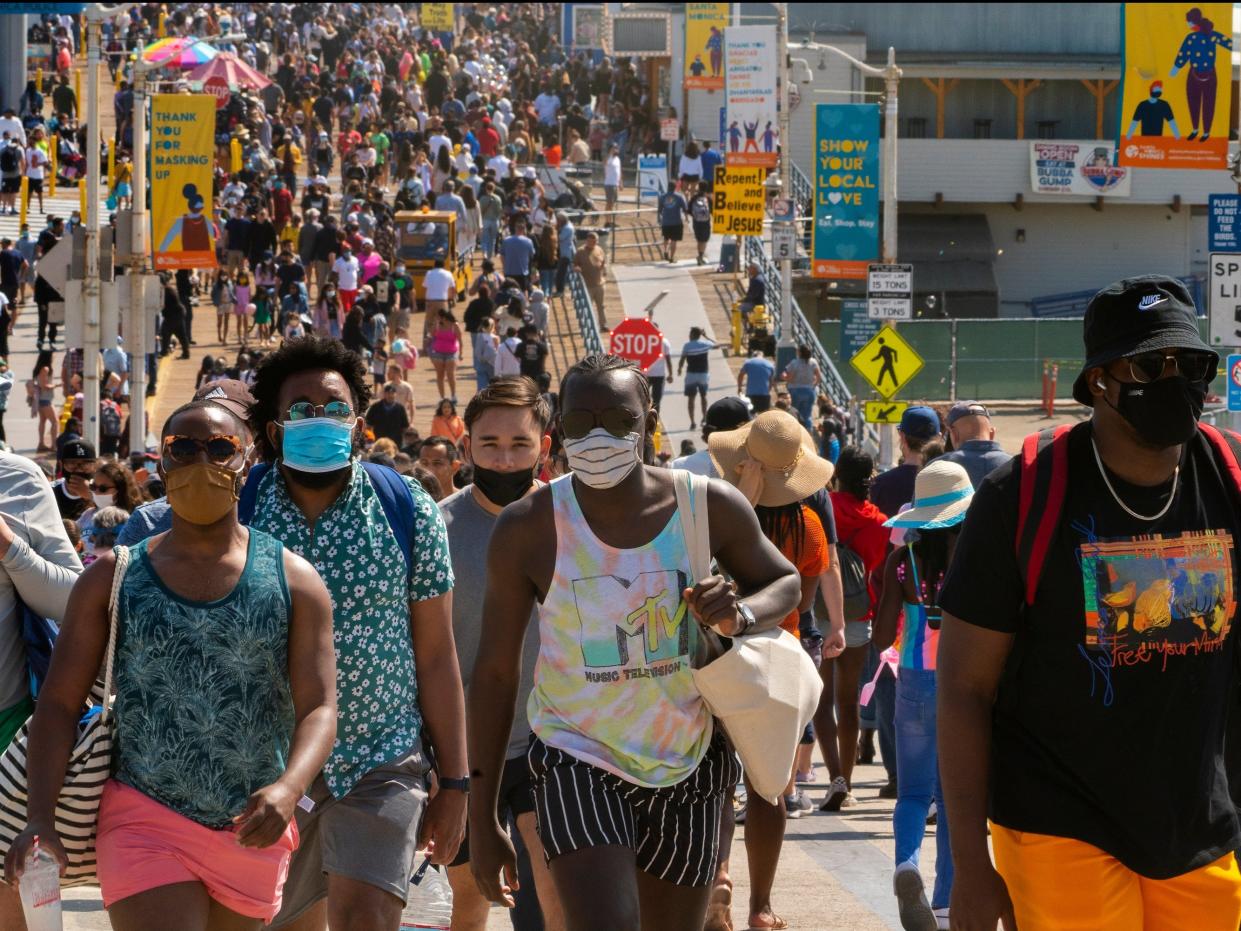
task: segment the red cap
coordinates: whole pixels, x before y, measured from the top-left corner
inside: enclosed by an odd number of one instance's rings
[[[1162,90],[1163,86],[1163,82],[1160,80],[1156,80],[1151,84],[1150,89],[1152,92],[1156,89]]]

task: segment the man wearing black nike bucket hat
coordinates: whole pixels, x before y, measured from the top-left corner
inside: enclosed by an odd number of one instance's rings
[[[1027,437],[1022,454],[985,477],[973,498],[939,601],[943,611],[938,650],[939,758],[956,871],[950,909],[953,928],[1058,929],[1188,928],[1235,931],[1241,921],[1241,876],[1235,856],[1241,837],[1224,762],[1224,735],[1237,674],[1235,646],[1229,636],[1237,601],[1241,438],[1198,422],[1219,358],[1202,340],[1192,299],[1179,280],[1145,275],[1119,282],[1094,295],[1084,321],[1086,359],[1073,396],[1094,409],[1088,422]],[[995,864],[988,852],[988,820]]]

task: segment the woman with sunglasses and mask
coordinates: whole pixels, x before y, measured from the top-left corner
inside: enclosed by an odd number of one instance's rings
[[[335,683],[330,599],[314,568],[269,536],[238,524],[237,503],[245,454],[240,423],[231,411],[210,401],[194,401],[178,409],[163,426],[160,465],[173,515],[171,529],[128,550],[119,548],[92,563],[73,590],[49,675],[40,694],[29,745],[29,823],[7,853],[6,879],[17,881],[35,836],[42,850],[65,863],[52,817],[82,708],[108,647],[113,574],[123,572],[116,610],[113,778],[105,784],[97,825],[98,874],[104,903],[114,926],[143,931],[167,928],[170,914],[185,926],[257,929],[272,919],[280,907],[284,878],[299,836],[290,819],[331,748],[335,733]]]
[[[470,866],[487,900],[512,908],[515,853],[495,814],[520,678],[522,645],[532,613],[537,611],[541,644],[528,711],[533,737],[528,752],[539,831],[569,928],[702,928],[716,866],[719,818],[740,774],[738,763],[693,685],[690,662],[703,623],[729,636],[754,628],[774,628],[797,606],[800,591],[795,571],[763,535],[751,505],[728,483],[712,479],[707,499],[711,552],[732,577],[694,578],[677,510],[674,472],[646,464],[654,457],[649,445],[657,420],[646,379],[632,362],[610,355],[591,355],[571,368],[560,385],[560,427],[571,473],[506,506],[498,518],[490,540],[481,639],[469,697],[470,758],[476,788],[471,797]]]
[[[89,528],[97,511],[110,506],[117,506],[130,513],[145,502],[133,474],[128,468],[114,461],[106,461],[99,465],[89,486],[93,504],[78,519],[79,528],[83,531]]]

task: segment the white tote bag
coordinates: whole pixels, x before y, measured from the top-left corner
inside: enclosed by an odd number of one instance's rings
[[[823,684],[816,669],[797,638],[779,627],[734,638],[727,652],[692,672],[694,681],[709,710],[720,721],[740,757],[752,787],[759,796],[774,805],[779,803],[790,779],[798,742],[817,707]],[[675,478],[678,508],[695,581],[709,577],[711,559],[707,504],[708,479],[678,469]]]
[[[82,721],[66,767],[64,782],[54,811],[55,827],[68,858],[68,865],[61,884],[65,886],[96,883],[96,856],[95,845],[98,810],[104,785],[109,778],[114,737],[111,716],[113,664],[118,624],[118,598],[129,561],[128,547],[114,547],[116,562],[109,606],[109,632],[104,661],[102,691],[97,681],[90,698],[96,704]],[[30,725],[26,722],[0,757],[0,858],[6,855],[12,843],[27,826],[27,751]]]

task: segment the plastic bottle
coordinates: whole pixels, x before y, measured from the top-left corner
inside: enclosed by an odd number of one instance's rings
[[[59,868],[57,861],[42,849],[37,835],[25,862],[24,870],[19,881],[19,891],[28,931],[63,931]]]
[[[408,903],[402,918],[401,929],[433,929],[437,931],[449,931],[452,914],[452,891],[446,875],[442,869],[431,865],[429,859],[425,858],[411,878]]]

